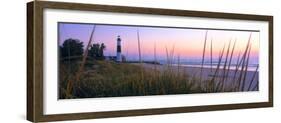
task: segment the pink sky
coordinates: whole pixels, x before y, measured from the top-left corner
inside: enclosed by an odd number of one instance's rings
[[[106,46],[105,55],[116,55],[116,40],[118,35],[120,35],[122,42],[122,54],[126,56],[130,60],[138,60],[137,30],[139,30],[141,45],[142,58],[149,60],[153,59],[154,51],[154,44],[156,45],[156,49],[157,59],[166,59],[166,46],[169,51],[174,47],[174,56],[180,56],[181,59],[202,58],[205,34],[206,34],[206,29],[171,28],[147,27],[129,26],[107,25],[96,25],[96,28],[93,41],[95,43],[104,43]],[[209,57],[210,47],[210,41],[213,40],[213,54],[216,58],[222,49],[225,44],[226,48],[230,40],[232,40],[232,45],[236,39],[236,45],[234,55],[238,55],[239,52],[243,52],[245,48],[250,35],[252,33],[251,40],[251,58],[254,61],[258,61],[259,47],[259,32],[255,31],[237,31],[215,30],[210,30],[209,28],[208,32],[206,50],[206,57]],[[64,40],[70,38],[74,38],[83,41],[85,46],[87,44],[90,36],[91,31],[94,25],[92,24],[79,24],[59,23],[59,44],[62,44]]]

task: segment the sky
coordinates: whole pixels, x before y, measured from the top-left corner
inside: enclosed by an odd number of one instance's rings
[[[248,41],[251,34],[251,50],[250,63],[258,63],[259,45],[259,32],[243,31],[203,29],[180,28],[154,27],[135,26],[115,25],[87,24],[77,23],[58,23],[59,30],[58,37],[60,46],[65,40],[71,38],[78,39],[83,42],[85,47],[88,43],[93,27],[95,27],[94,37],[93,38],[92,43],[104,43],[106,47],[104,52],[106,56],[116,56],[117,40],[116,42],[117,36],[121,36],[121,40],[122,54],[129,60],[138,60],[138,47],[137,30],[139,30],[140,43],[142,58],[144,60],[154,60],[154,46],[156,50],[156,56],[157,60],[166,60],[166,48],[170,53],[174,48],[174,57],[180,58],[182,61],[187,60],[202,59],[203,50],[206,33],[207,35],[206,52],[205,58],[209,60],[210,54],[210,46],[212,40],[213,58],[215,59],[219,56],[219,52],[223,49],[224,45],[227,49],[228,44],[231,43],[231,48],[236,39],[236,43],[234,53],[234,60],[241,53],[245,50]]]

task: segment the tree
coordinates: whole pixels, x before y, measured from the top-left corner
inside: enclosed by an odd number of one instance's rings
[[[99,51],[100,54],[100,58],[101,56],[104,60],[104,52],[102,51],[104,51],[106,47],[103,42],[100,47],[100,53]]]
[[[60,56],[63,57],[79,56],[82,56],[83,54],[83,46],[84,48],[83,42],[79,41],[81,40],[75,39],[70,39],[72,38],[65,40],[63,44],[62,45],[61,47],[60,45]]]
[[[97,44],[94,44],[90,47],[89,52],[88,56],[89,54],[89,56],[94,58],[95,59],[100,60],[104,60],[105,59],[104,55],[104,51],[106,47],[103,42],[101,45],[99,43],[95,43]]]

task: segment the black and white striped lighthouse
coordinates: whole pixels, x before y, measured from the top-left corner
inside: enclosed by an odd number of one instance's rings
[[[122,62],[121,49],[121,40],[120,36],[118,36],[117,41],[117,50],[116,61],[118,62]]]

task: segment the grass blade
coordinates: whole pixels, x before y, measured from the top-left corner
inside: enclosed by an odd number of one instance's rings
[[[213,89],[215,91],[217,91],[219,89],[214,87],[216,86],[214,85],[218,84],[214,82],[215,78],[219,75],[217,75],[219,72],[220,67],[221,63],[224,53],[225,46],[224,46],[222,51],[221,52],[219,56],[219,60],[217,66],[215,70],[215,72],[211,80],[211,84],[212,82],[214,86]]]
[[[228,61],[229,51],[231,43],[231,39],[230,42],[229,42],[226,54],[225,61],[223,69],[223,74],[221,84],[221,89],[223,92],[224,88],[224,84],[226,76],[226,68]]]
[[[137,33],[138,47],[139,59],[139,63],[142,63],[142,59],[141,56],[142,58],[141,53],[141,48],[140,44],[141,46],[140,41],[139,30],[137,28]]]
[[[79,68],[77,73],[76,74],[74,82],[77,82],[75,83],[79,82],[80,76],[81,75],[84,68],[84,67],[86,60],[86,59],[88,55],[88,50],[91,44],[92,40],[95,30],[96,26],[94,26],[90,36],[88,44],[86,48],[85,49],[85,53],[84,51],[82,62]],[[69,80],[67,84],[66,94],[66,98],[71,98],[72,96],[71,97],[73,90],[73,88],[74,84],[72,80]]]
[[[156,65],[157,61],[156,56],[156,43],[154,41],[154,72],[156,75]]]
[[[211,69],[211,74],[213,70],[213,61],[212,63],[213,59],[213,54],[212,49],[213,51],[212,46],[212,38],[211,40],[210,51],[210,55]]]
[[[250,91],[251,85],[252,87],[253,82],[258,71],[259,66],[257,66],[253,76],[250,82],[250,86],[249,84],[247,91]]]
[[[245,70],[243,78],[242,86],[242,90],[243,92],[245,87],[246,81],[246,79],[248,71],[247,72],[248,68],[249,60],[251,48],[251,45],[249,48],[247,57]]]
[[[206,43],[208,34],[208,30],[207,29],[205,36],[204,42],[203,53],[201,67],[200,74],[200,78],[199,82],[200,84],[202,80],[203,68],[205,55]]]
[[[243,73],[246,71],[244,71],[245,67],[246,57],[249,47],[251,38],[251,34],[250,34],[247,45],[244,52],[240,62],[242,66],[241,67],[243,68],[241,68],[238,80],[238,89],[242,91],[243,91],[241,88]]]

